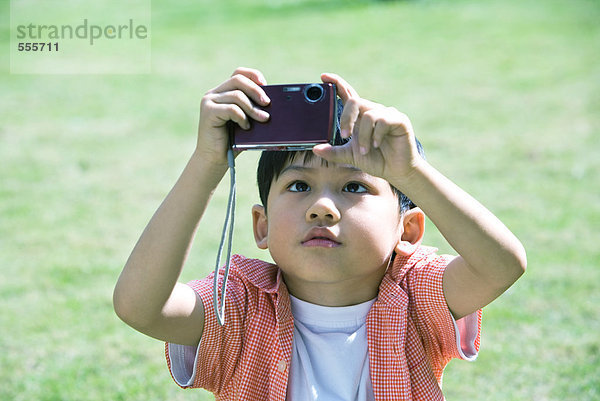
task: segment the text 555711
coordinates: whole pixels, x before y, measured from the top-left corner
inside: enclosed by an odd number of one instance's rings
[[[51,51],[59,51],[59,42],[43,42],[39,43],[35,42],[32,43],[28,42],[19,42],[18,45],[18,51],[34,52]]]

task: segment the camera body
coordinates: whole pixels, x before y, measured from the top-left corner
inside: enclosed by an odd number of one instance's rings
[[[251,120],[251,129],[243,130],[235,123],[230,124],[230,141],[234,150],[307,150],[318,144],[329,143],[333,145],[336,133],[337,102],[335,85],[328,83],[268,85],[262,87],[271,100],[270,104],[263,109],[270,114],[270,119],[265,123]]]

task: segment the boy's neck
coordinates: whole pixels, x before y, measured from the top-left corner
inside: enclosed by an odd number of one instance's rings
[[[317,305],[333,307],[341,307],[355,305],[372,300],[377,297],[379,290],[379,286],[387,269],[382,269],[380,276],[376,279],[364,280],[349,280],[341,282],[331,283],[300,283],[296,282],[282,271],[282,276],[289,293],[295,297],[304,301]]]

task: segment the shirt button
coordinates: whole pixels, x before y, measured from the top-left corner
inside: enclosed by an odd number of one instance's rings
[[[277,366],[277,370],[281,373],[285,372],[286,366],[287,368],[287,362],[286,364],[285,360],[280,360]]]

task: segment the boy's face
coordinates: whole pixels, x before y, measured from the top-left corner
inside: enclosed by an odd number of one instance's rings
[[[338,306],[362,302],[374,298],[394,250],[402,235],[402,221],[399,211],[398,200],[386,180],[366,174],[350,165],[325,164],[322,159],[313,156],[306,163],[302,154],[284,167],[279,176],[273,180],[267,200],[267,216],[261,206],[253,209],[255,235],[259,248],[269,249],[274,261],[281,269],[287,286],[292,294],[307,301],[325,305]]]

